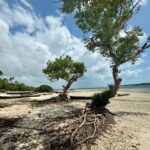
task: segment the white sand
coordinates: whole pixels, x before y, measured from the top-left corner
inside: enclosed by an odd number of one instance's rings
[[[93,146],[92,150],[149,150],[150,144],[150,93],[130,92],[124,91],[120,91],[119,94],[126,93],[130,93],[130,95],[128,96],[116,97],[111,100],[111,102],[108,107],[110,111],[114,113],[115,115],[116,125],[110,130],[102,136],[95,142],[99,145]],[[9,116],[11,117],[21,115],[21,116],[28,115],[30,110],[31,111],[38,111],[39,108],[35,109],[31,109],[28,104],[24,104],[20,105],[16,104],[10,107],[0,108],[0,117]],[[90,96],[94,93],[100,92],[98,91],[91,91],[87,90],[89,91],[79,91],[71,92],[68,94],[78,96],[76,95],[85,96]],[[52,95],[43,95],[39,97],[26,98],[28,99],[26,100],[35,100],[33,99],[42,100],[49,99],[49,98],[57,96],[58,95],[54,94]],[[0,102],[7,102],[11,101],[11,103],[16,100],[0,100]],[[79,102],[80,104],[80,99]]]
[[[117,97],[113,98],[108,106],[109,110],[115,114],[116,125],[109,131],[105,135],[104,137],[99,137],[101,138],[95,142],[99,145],[93,146],[92,150],[149,150],[150,148],[150,93],[133,92],[129,92],[121,90],[117,93],[122,94],[130,94],[129,96],[125,96]],[[80,91],[76,92],[73,92],[69,94],[71,95],[75,95],[90,96],[94,93],[98,93],[98,91],[84,91],[78,92]]]

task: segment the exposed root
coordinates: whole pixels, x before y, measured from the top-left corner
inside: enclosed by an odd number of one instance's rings
[[[85,110],[84,110],[79,118],[72,123],[63,128],[63,132],[61,129],[60,135],[59,133],[58,138],[53,141],[51,141],[54,149],[58,149],[72,150],[79,149],[84,146],[88,149],[90,149],[92,143],[94,143],[94,140],[106,130],[110,124],[115,124],[113,116],[108,110],[104,108],[99,110],[93,110],[89,108],[86,106]]]

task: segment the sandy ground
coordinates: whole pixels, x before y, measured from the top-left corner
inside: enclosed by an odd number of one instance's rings
[[[117,93],[122,94],[131,94],[128,96],[122,96],[113,98],[108,106],[109,110],[115,114],[116,125],[110,130],[108,132],[104,137],[100,137],[100,140],[95,141],[98,143],[98,146],[94,146],[92,150],[149,150],[150,148],[150,93],[135,92],[130,92],[122,90],[121,90]],[[77,91],[70,94],[71,95],[81,95],[90,96],[94,93],[96,93],[99,91],[85,91],[79,92],[81,91]]]
[[[150,93],[132,92],[122,91],[117,92],[120,94],[129,94],[131,95],[127,96],[116,97],[111,100],[111,102],[108,107],[110,111],[114,113],[115,115],[116,125],[110,130],[108,132],[105,136],[100,138],[101,139],[96,141],[97,144],[98,142],[98,146],[93,147],[93,149],[98,150],[100,149],[105,150],[149,150],[150,148]],[[77,91],[71,94],[72,95],[84,95],[89,96],[93,94],[93,93],[97,93],[99,91],[90,91],[86,92],[86,91],[81,92]]]
[[[120,91],[119,94],[128,93],[131,95],[127,96],[115,97],[108,106],[109,110],[115,114],[116,125],[109,130],[104,135],[99,137],[96,141],[96,145],[93,145],[92,150],[149,150],[150,144],[150,93]],[[19,101],[29,101],[34,99],[40,100],[49,98],[53,95],[44,95],[46,96],[41,96],[37,99],[38,98],[30,98],[18,100],[19,99],[0,100],[0,103],[7,103],[11,104],[11,106],[0,108],[0,118],[5,117],[17,117],[15,116],[23,117],[25,116],[33,120],[39,121],[39,114],[46,113],[44,114],[48,115],[46,110],[50,110],[49,113],[52,117],[52,113],[60,115],[69,112],[72,105],[75,108],[83,108],[85,103],[87,102],[86,100],[82,101],[78,100],[75,102],[68,104],[60,104],[59,106],[54,104],[49,106],[49,105],[39,108],[33,108],[29,103],[25,104]],[[68,93],[71,95],[89,96],[100,91],[84,91],[76,91]],[[0,143],[3,138],[4,134],[0,134]],[[35,147],[34,149],[42,149],[41,144],[39,147]],[[55,93],[53,96],[56,97]],[[58,111],[61,110],[61,112]],[[24,143],[19,143],[22,144]]]

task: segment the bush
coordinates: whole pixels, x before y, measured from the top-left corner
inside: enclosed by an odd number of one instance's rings
[[[35,92],[52,92],[53,91],[52,87],[51,87],[47,85],[42,85],[40,86],[35,89]]]
[[[97,107],[97,108],[101,107],[105,107],[106,105],[110,103],[109,100],[110,95],[109,97],[111,90],[110,88],[109,90],[107,90],[101,93],[97,93],[93,95],[92,100],[92,107]]]
[[[34,87],[26,85],[23,83],[11,83],[6,79],[0,79],[0,91],[33,91],[36,89]]]

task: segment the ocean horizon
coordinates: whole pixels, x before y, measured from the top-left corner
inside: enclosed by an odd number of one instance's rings
[[[120,88],[120,90],[130,91],[135,92],[133,91],[138,92],[144,92],[149,93],[150,91],[150,83],[144,83],[140,84],[136,84],[126,85],[122,85]],[[80,88],[70,89],[73,90],[81,90],[85,91],[86,89],[86,91],[91,90],[100,90],[107,89],[107,87],[91,87],[87,88]]]

